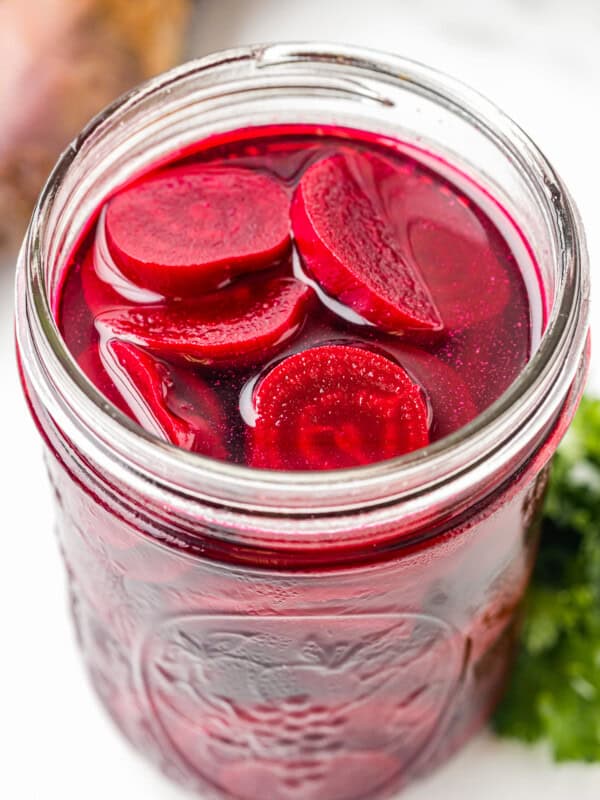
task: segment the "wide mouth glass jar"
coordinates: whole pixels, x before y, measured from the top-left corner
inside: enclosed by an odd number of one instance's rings
[[[518,607],[531,569],[548,462],[577,406],[587,369],[588,265],[581,223],[566,189],[548,162],[521,130],[486,100],[444,75],[394,56],[343,46],[310,43],[247,47],[191,62],[134,90],[93,120],[60,159],[36,208],[20,257],[17,292],[17,340],[26,395],[45,442],[50,475],[56,490],[59,534],[69,576],[74,613],[83,652],[94,686],[125,735],[169,774],[193,788],[230,798],[349,800],[385,796],[453,751],[486,719],[498,697],[510,658]],[[337,126],[390,136],[425,163],[449,164],[517,226],[539,274],[523,274],[530,286],[542,285],[547,319],[532,320],[539,340],[527,368],[496,403],[459,432],[405,457],[348,470],[291,473],[250,469],[185,452],[152,437],[107,403],[78,368],[61,339],[52,313],[66,260],[96,209],[122,183],[204,138],[242,127],[276,125]]]

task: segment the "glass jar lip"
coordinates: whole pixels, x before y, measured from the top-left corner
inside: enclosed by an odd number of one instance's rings
[[[206,502],[276,514],[326,514],[362,509],[408,498],[419,499],[437,489],[476,480],[486,482],[501,463],[507,463],[556,415],[576,374],[587,336],[589,287],[587,254],[581,220],[566,187],[539,149],[511,119],[477,92],[431,68],[398,56],[352,46],[315,42],[252,46],[224,51],[186,63],[136,88],[96,116],[58,161],[37,204],[22,251],[17,303],[24,302],[29,321],[38,333],[33,348],[38,367],[33,383],[60,429],[68,435],[82,435],[94,460],[115,466],[118,460],[120,477],[141,485],[151,483],[167,492]],[[398,458],[352,469],[318,472],[292,472],[261,470],[218,461],[179,449],[148,434],[117,410],[107,410],[106,401],[81,373],[61,338],[53,315],[44,280],[43,233],[51,216],[53,201],[80,150],[93,133],[149,95],[196,74],[213,74],[219,86],[225,67],[245,68],[319,65],[319,70],[343,68],[385,82],[398,82],[451,108],[484,130],[528,172],[558,240],[561,280],[540,346],[520,376],[496,402],[465,427],[429,447]],[[18,331],[19,347],[26,350]]]

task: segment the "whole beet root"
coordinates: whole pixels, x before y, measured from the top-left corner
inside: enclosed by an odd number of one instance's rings
[[[145,78],[169,67],[180,58],[189,10],[189,0],[18,0],[4,0],[0,4],[0,52],[2,56],[0,85],[0,248],[13,247],[22,236],[35,199],[57,156],[91,116],[124,91]]]

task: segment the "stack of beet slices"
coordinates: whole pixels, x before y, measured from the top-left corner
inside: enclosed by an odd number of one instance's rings
[[[478,411],[461,376],[431,352],[430,343],[439,343],[449,330],[464,322],[465,308],[474,324],[501,313],[510,296],[510,285],[501,261],[474,230],[472,209],[407,167],[405,160],[342,144],[308,163],[293,185],[263,170],[221,161],[171,166],[143,177],[111,198],[98,217],[94,255],[82,260],[81,279],[86,304],[94,321],[95,338],[78,362],[104,395],[149,431],[178,446],[219,459],[240,461],[254,467],[288,470],[347,468],[396,457],[422,447],[470,421]],[[237,380],[251,406],[250,413],[221,400],[216,385]],[[340,336],[315,336],[322,319],[330,320],[341,307],[351,314],[338,320]]]

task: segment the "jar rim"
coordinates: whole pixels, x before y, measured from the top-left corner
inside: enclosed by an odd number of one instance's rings
[[[140,486],[152,484],[168,495],[269,514],[318,515],[357,511],[410,499],[415,508],[431,502],[432,493],[442,494],[468,481],[486,483],[501,463],[511,463],[529,442],[555,418],[577,373],[587,334],[589,307],[588,259],[581,220],[566,187],[539,149],[511,119],[477,92],[431,68],[400,57],[354,46],[310,42],[252,46],[225,51],[179,66],[128,93],[95,117],[59,160],[39,199],[21,252],[16,304],[23,309],[32,332],[31,341],[17,328],[18,344],[35,388],[59,429],[82,438],[82,451],[121,480]],[[53,204],[62,184],[86,143],[106,125],[124,117],[145,99],[197,74],[223,89],[227,79],[236,80],[243,74],[251,78],[259,68],[284,66],[293,75],[295,65],[305,73],[307,66],[318,66],[320,76],[330,70],[351,72],[354,86],[363,74],[382,83],[395,83],[431,97],[486,131],[529,175],[558,242],[560,280],[548,322],[538,348],[518,378],[497,401],[466,426],[431,446],[397,458],[351,469],[313,472],[266,471],[219,461],[162,442],[115,409],[108,408],[105,400],[78,368],[61,337],[53,315],[45,278],[45,237],[52,223]]]

